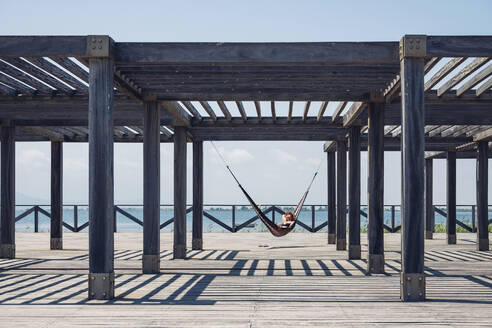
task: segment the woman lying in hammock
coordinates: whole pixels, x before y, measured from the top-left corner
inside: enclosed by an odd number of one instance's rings
[[[296,220],[294,217],[294,216],[293,212],[289,211],[286,211],[282,216],[282,223],[277,225],[279,228],[286,229],[290,228],[294,225]]]

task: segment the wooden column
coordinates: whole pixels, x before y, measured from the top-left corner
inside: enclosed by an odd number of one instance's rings
[[[360,126],[354,126],[350,128],[349,139],[349,240],[348,259],[361,259],[360,230]]]
[[[336,173],[335,152],[330,150],[327,154],[327,196],[328,194],[327,203],[327,217],[328,239],[328,244],[336,244]]]
[[[446,178],[447,182],[446,187],[446,196],[447,218],[446,222],[447,240],[448,244],[456,244],[456,152],[450,150],[447,154],[447,174]]]
[[[96,58],[89,58],[89,195],[89,287],[88,291],[89,299],[112,299],[114,295],[114,195],[113,162],[113,86],[114,64],[108,50],[108,57]],[[100,40],[107,38],[95,37],[96,43]],[[93,37],[88,37],[90,43]]]
[[[434,218],[433,195],[433,159],[425,159],[425,189],[424,193],[425,203],[425,239],[433,239],[434,223]]]
[[[186,156],[186,128],[181,126],[176,126],[174,132],[174,243],[173,254],[175,259],[184,259],[186,255]]]
[[[425,299],[424,248],[424,149],[424,58],[426,54],[426,36],[404,36],[400,42],[401,87],[402,121],[402,228],[401,235],[402,239],[401,248],[402,265],[400,289],[400,297],[402,301],[416,301]]]
[[[489,251],[488,214],[488,141],[479,141],[478,146],[476,176],[477,207],[477,250],[482,251]]]
[[[346,250],[346,213],[347,203],[346,199],[347,187],[347,158],[346,154],[347,150],[347,143],[344,139],[343,141],[337,141],[337,202],[336,232],[336,250]]]
[[[2,126],[1,129],[1,183],[1,199],[0,203],[1,207],[1,221],[0,244],[0,258],[4,258],[11,259],[15,258],[15,127],[11,126]]]
[[[142,269],[143,273],[160,273],[160,119],[158,102],[152,101],[146,101],[144,104],[144,134],[143,157],[144,172],[143,201],[144,205],[143,222],[143,246]]]
[[[50,241],[50,250],[59,250],[63,249],[63,205],[63,143],[60,141],[52,141],[51,144],[51,218]]]
[[[368,273],[384,273],[384,267],[385,263],[384,256],[384,104],[371,102],[370,101],[368,109],[368,263]]]
[[[203,141],[199,140],[195,140],[193,143],[193,209],[192,246],[193,250],[203,250]]]

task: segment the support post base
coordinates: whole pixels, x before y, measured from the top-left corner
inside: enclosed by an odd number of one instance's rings
[[[185,259],[186,257],[186,245],[175,245],[173,251],[173,258],[176,259]]]
[[[346,250],[346,239],[337,239],[336,242],[336,250]]]
[[[336,234],[328,234],[328,244],[336,244]]]
[[[489,251],[489,240],[488,238],[486,239],[478,239],[477,248],[478,251]]]
[[[153,254],[151,255],[143,255],[142,258],[142,273],[147,274],[153,274],[160,273],[160,256],[158,255]]]
[[[0,258],[13,259],[15,258],[15,244],[0,244]]]
[[[426,289],[425,274],[421,273],[401,273],[400,278],[400,297],[401,301],[424,301],[426,296]]]
[[[433,238],[433,232],[431,231],[425,231],[425,239],[432,240]]]
[[[454,244],[456,244],[456,235],[454,234],[452,235],[447,235],[447,240],[449,245]]]
[[[361,246],[359,245],[349,245],[348,255],[348,259],[351,260],[361,259]]]
[[[382,254],[368,254],[368,273],[375,274],[382,274],[385,272],[384,269],[385,264],[384,255]]]
[[[195,250],[202,250],[203,248],[203,240],[201,239],[193,239],[192,242],[192,249]]]
[[[89,273],[88,277],[89,279],[89,284],[88,295],[89,299],[105,300],[114,299],[114,272],[110,273]]]
[[[50,249],[53,250],[62,250],[63,248],[63,239],[61,238],[51,238],[50,241]]]

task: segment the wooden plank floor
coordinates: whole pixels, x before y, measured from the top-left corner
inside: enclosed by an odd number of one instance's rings
[[[399,301],[400,234],[385,234],[386,275],[366,275],[367,260],[348,261],[346,252],[336,251],[333,245],[326,245],[326,234],[294,233],[282,238],[275,238],[265,233],[209,233],[204,236],[204,251],[188,251],[188,260],[172,260],[172,235],[166,232],[161,234],[161,275],[140,275],[142,233],[115,233],[116,300],[110,301],[87,301],[88,238],[86,233],[64,233],[64,251],[50,251],[48,233],[17,233],[17,258],[13,260],[0,260],[0,326],[35,326],[40,327],[95,326],[147,327],[152,326],[206,327],[367,326],[459,326],[492,326],[489,314],[492,307],[492,253],[475,251],[475,234],[458,234],[458,245],[445,245],[445,235],[437,233],[434,240],[426,241],[427,302],[403,303]],[[367,239],[362,235],[363,258],[367,257]]]

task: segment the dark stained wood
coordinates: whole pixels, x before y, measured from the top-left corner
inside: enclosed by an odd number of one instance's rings
[[[445,83],[437,90],[437,95],[440,96],[447,92],[462,81],[467,77],[484,65],[490,60],[490,58],[484,57],[480,57],[475,59],[451,78]]]
[[[143,246],[143,254],[142,269],[143,273],[158,273],[160,270],[160,124],[158,103],[154,101],[149,101],[144,103],[144,130],[143,153]]]
[[[483,96],[488,90],[492,88],[492,77],[490,77],[490,78],[476,89],[476,96],[479,97]]]
[[[431,89],[438,83],[454,70],[456,68],[464,62],[467,58],[465,57],[459,57],[457,58],[453,58],[450,60],[437,72],[425,83],[424,88],[424,92],[426,92]]]
[[[186,256],[186,171],[187,158],[186,139],[186,129],[180,126],[176,126],[174,132],[175,133],[174,140],[174,238],[173,257],[176,259],[184,259]]]
[[[492,75],[492,64],[489,64],[489,65],[480,71],[462,85],[457,89],[456,94],[458,96],[460,96],[486,79],[487,78]]]
[[[225,101],[217,101],[219,107],[224,115],[224,116],[229,122],[231,119],[231,115],[227,107],[224,102]]]
[[[258,120],[260,123],[261,119],[261,105],[259,101],[254,101],[255,108],[257,113]]]
[[[337,216],[336,207],[336,172],[335,151],[328,151],[327,154],[327,218],[328,240],[328,244],[336,244],[336,214]]]
[[[349,126],[353,124],[355,120],[357,120],[362,112],[366,107],[366,103],[362,102],[354,102],[346,113],[343,118],[343,125],[345,126]]]
[[[311,103],[311,101],[306,101],[306,102],[303,114],[303,120],[307,120],[306,119],[308,115],[309,110]]]
[[[475,57],[488,57],[492,52],[492,36],[427,36],[427,56],[456,57],[460,56]]]
[[[241,119],[242,117],[243,121],[245,121],[247,120],[247,116],[242,102],[240,101],[236,101],[236,105],[238,109],[239,113],[240,111]]]
[[[384,273],[384,173],[384,104],[371,102],[368,107],[368,122],[369,126],[368,131],[368,264],[368,272],[373,273]]]
[[[86,56],[87,37],[83,36],[0,36],[0,56],[11,57],[17,57],[30,56],[41,57],[56,56],[69,57]]]
[[[323,103],[322,101],[320,108],[318,112],[317,118],[317,122],[321,121],[322,119],[329,102],[328,101],[324,101]]]
[[[288,116],[287,120],[290,121],[292,120],[293,106],[293,101],[289,101]]]
[[[446,189],[446,210],[447,214],[446,223],[447,238],[448,244],[456,244],[456,152],[450,150],[447,154]]]
[[[204,65],[229,64],[259,65],[264,64],[289,64],[293,65],[308,64],[382,64],[398,62],[398,44],[394,42],[328,42],[324,43],[115,43],[116,62],[143,63],[196,64]],[[7,50],[5,46],[0,49],[0,56],[7,55]]]
[[[174,101],[164,101],[160,103],[164,109],[176,119],[174,125],[187,126],[189,126],[191,117],[179,103]]]
[[[489,251],[489,237],[488,228],[489,224],[488,209],[488,155],[490,152],[487,141],[479,141],[478,143],[476,175],[477,211],[477,250],[482,251]]]
[[[194,140],[193,143],[193,206],[192,245],[192,250],[199,250],[203,249],[203,141],[199,140]]]
[[[182,101],[183,105],[188,109],[197,120],[201,120],[202,118],[198,111],[193,104],[189,101]]]
[[[200,103],[204,109],[209,115],[212,120],[215,121],[217,120],[216,114],[215,113],[207,101],[200,101]]]
[[[1,207],[0,211],[1,217],[0,244],[0,258],[15,258],[15,127],[11,126],[1,126],[1,163],[0,167],[1,177],[1,188],[0,203]]]
[[[277,121],[276,120],[276,116],[275,103],[274,101],[271,101],[271,113],[273,122]]]
[[[37,90],[27,86],[24,84],[14,79],[7,75],[0,73],[0,82],[7,86],[8,87],[14,89],[17,93],[31,95],[35,95],[37,92]]]
[[[107,280],[114,275],[114,190],[113,163],[113,90],[114,62],[108,58],[100,59],[90,59],[89,92],[89,274],[99,274],[91,277],[95,277],[102,273]],[[114,284],[108,284],[100,288],[89,282],[89,298],[103,299],[114,298]]]
[[[63,234],[63,143],[58,141],[54,142],[51,142],[51,199],[50,197],[51,205],[51,214],[50,237],[51,237],[50,248],[54,250],[63,248],[62,240]]]
[[[336,229],[336,250],[346,250],[346,217],[347,203],[346,199],[347,189],[347,143],[344,139],[343,141],[337,141],[337,147],[336,151],[337,155],[337,178],[336,182],[337,190],[336,192],[337,196],[337,206]]]
[[[54,93],[55,90],[51,88],[40,82],[21,70],[5,63],[0,60],[0,71],[11,76],[24,83],[41,93],[50,94]]]
[[[425,203],[425,239],[433,239],[434,225],[434,218],[433,195],[433,158],[425,158],[425,189],[424,193]]]
[[[402,264],[400,298],[404,301],[425,299],[424,252],[424,210],[425,206],[424,199],[424,111],[424,60],[420,58],[402,58],[401,63],[402,91],[402,163],[402,228],[401,232],[402,238],[401,248]],[[414,282],[413,278],[421,282]]]
[[[360,228],[360,130],[361,130],[359,126],[354,126],[350,128],[349,139],[349,182],[348,186],[349,202],[349,222],[348,259],[361,259]]]
[[[339,104],[335,110],[332,116],[332,120],[334,121],[340,116],[347,104],[346,100],[339,103]]]

